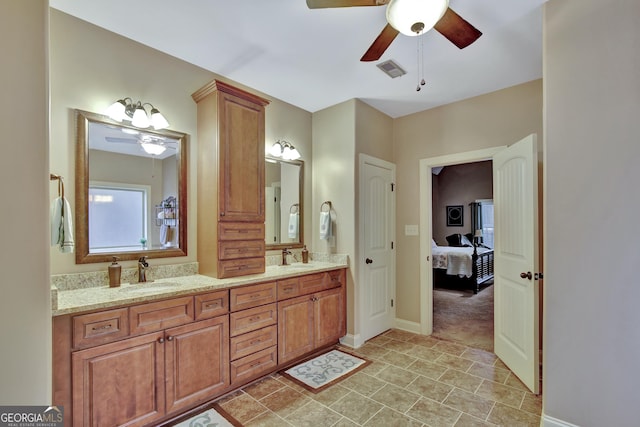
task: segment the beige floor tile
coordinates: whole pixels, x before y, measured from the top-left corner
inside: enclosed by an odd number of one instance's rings
[[[414,373],[410,371],[393,366],[389,366],[382,371],[376,376],[380,379],[396,385],[402,387],[406,386],[418,377],[418,374]]]
[[[345,417],[344,417],[338,421],[333,427],[355,427],[359,425],[357,424]]]
[[[531,393],[525,393],[524,399],[520,409],[527,411],[536,415],[541,415],[542,409],[542,395],[535,395]]]
[[[331,405],[330,408],[358,424],[362,425],[380,410],[384,406],[366,397],[355,392],[351,392],[343,398]]]
[[[407,355],[408,355],[429,361],[433,361],[437,359],[443,352],[439,351],[432,348],[420,346],[418,345],[408,352],[407,351]]]
[[[427,399],[421,399],[410,409],[405,414],[424,423],[431,427],[450,427],[454,425],[461,413],[458,411],[431,400]]]
[[[472,348],[466,348],[461,357],[481,363],[485,364],[490,365],[494,364],[498,357],[495,354],[485,350]]]
[[[439,342],[441,341],[437,339],[430,336],[419,335],[415,335],[407,341],[424,347],[432,347]]]
[[[384,345],[393,339],[389,337],[384,335],[379,335],[367,341],[367,344],[375,344],[381,346],[386,346]]]
[[[286,417],[286,421],[297,427],[329,427],[333,425],[342,418],[342,415],[338,414],[327,407],[317,402],[310,402],[292,413]]]
[[[253,419],[262,414],[268,412],[268,408],[264,406],[247,394],[242,394],[234,399],[222,402],[220,402],[220,405],[224,410],[241,423],[245,423],[252,419]]]
[[[511,387],[516,388],[523,391],[529,392],[529,390],[520,380],[516,375],[511,372],[509,372],[509,376],[505,382],[505,384]]]
[[[489,422],[502,426],[514,426],[523,427],[527,426],[536,427],[540,426],[540,417],[530,413],[523,411],[514,408],[497,402],[495,406],[492,410],[488,418]]]
[[[443,402],[446,397],[447,397],[454,387],[431,379],[426,377],[420,376],[406,387],[405,388],[410,391],[435,401],[439,402]]]
[[[472,366],[474,362],[470,360],[466,359],[447,353],[444,353],[436,359],[434,363],[440,364],[448,367],[454,369],[462,371],[466,371]]]
[[[519,408],[524,398],[524,392],[501,384],[486,380],[485,379],[478,389],[477,388],[476,394],[485,398],[511,406],[515,408]]]
[[[360,372],[366,373],[370,375],[375,376],[380,372],[385,369],[389,365],[385,362],[380,360],[376,360],[361,370]]]
[[[437,379],[448,369],[446,366],[433,363],[421,360],[418,360],[408,367],[407,370],[408,370],[433,379]]]
[[[370,398],[390,408],[402,413],[406,411],[420,399],[420,395],[409,392],[404,388],[402,388],[389,384],[373,394]]]
[[[244,391],[255,399],[258,400],[284,387],[284,384],[273,377],[270,376],[260,381],[255,383],[254,383],[244,388]]]
[[[406,353],[414,348],[415,344],[406,341],[402,341],[394,339],[392,339],[383,345],[383,346],[388,349],[401,353]]]
[[[369,344],[367,343],[356,351],[355,353],[364,357],[370,360],[375,360],[380,359],[384,355],[390,351],[383,347],[373,344]]]
[[[248,427],[287,427],[293,425],[288,422],[274,413],[272,412],[266,412],[247,422],[242,425]]]
[[[384,387],[386,383],[383,381],[367,374],[363,372],[359,372],[344,380],[339,384],[342,386],[366,396],[370,396]]]
[[[416,361],[416,358],[410,356],[396,351],[391,351],[381,357],[381,360],[394,366],[402,368],[406,368],[414,362]]]
[[[448,341],[441,340],[440,342],[436,344],[433,348],[442,352],[448,353],[457,356],[461,356],[467,348],[466,346]]]
[[[445,383],[462,389],[469,392],[475,392],[477,388],[481,385],[484,380],[482,378],[478,377],[456,370],[452,369],[448,369],[438,380]]]
[[[296,410],[310,402],[310,398],[305,396],[299,392],[289,387],[285,387],[263,398],[259,402],[270,410],[274,412],[278,415],[284,418]]]
[[[365,425],[367,427],[421,427],[422,423],[412,419],[407,416],[393,410],[387,407],[383,408],[370,419]]]
[[[509,375],[509,371],[492,365],[488,365],[481,363],[474,362],[474,363],[466,372],[470,374],[478,376],[489,380],[495,382],[499,383],[504,384]]]
[[[390,338],[403,341],[407,341],[413,338],[416,335],[413,333],[396,329],[393,329],[383,334],[385,335],[383,336]]]
[[[490,423],[471,416],[467,414],[463,413],[460,417],[456,423],[454,427],[490,427],[496,425]]]
[[[455,388],[447,397],[443,403],[460,411],[485,420],[493,407],[495,402],[465,391]]]
[[[329,406],[343,397],[351,391],[340,384],[336,384],[328,388],[317,393],[308,392],[306,395],[312,399],[326,406]]]

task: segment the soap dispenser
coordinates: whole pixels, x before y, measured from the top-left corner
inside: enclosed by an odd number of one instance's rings
[[[108,267],[109,279],[109,286],[113,288],[114,287],[119,287],[121,278],[121,266],[117,262],[118,258],[114,255],[112,264]]]
[[[308,263],[308,259],[309,255],[308,251],[306,247],[306,245],[305,244],[301,252],[302,254],[302,263]]]

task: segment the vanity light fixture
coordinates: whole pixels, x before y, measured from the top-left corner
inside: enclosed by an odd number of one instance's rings
[[[301,156],[297,149],[290,143],[283,140],[279,140],[274,143],[269,151],[270,154],[275,157],[281,157],[285,160],[298,160]]]
[[[169,124],[165,117],[152,104],[139,101],[134,103],[131,98],[128,97],[115,101],[107,110],[107,115],[114,120],[120,122],[123,120],[131,121],[133,126],[141,128],[147,128],[153,126],[157,130],[169,127]],[[147,105],[151,107],[148,114],[145,108]]]

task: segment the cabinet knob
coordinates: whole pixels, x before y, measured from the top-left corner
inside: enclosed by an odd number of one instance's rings
[[[164,341],[165,341],[163,337],[159,337],[161,338],[158,338],[158,342],[160,343],[164,343]]]
[[[168,336],[167,339],[167,341],[173,341],[174,337],[172,336]]]
[[[369,258],[366,258],[365,263],[367,264],[369,264],[373,263],[373,260]]]

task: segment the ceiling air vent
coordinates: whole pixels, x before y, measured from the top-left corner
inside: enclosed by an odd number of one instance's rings
[[[393,60],[389,60],[381,63],[377,64],[378,69],[379,68],[388,75],[392,78],[395,78],[403,75],[407,73],[397,64]]]

